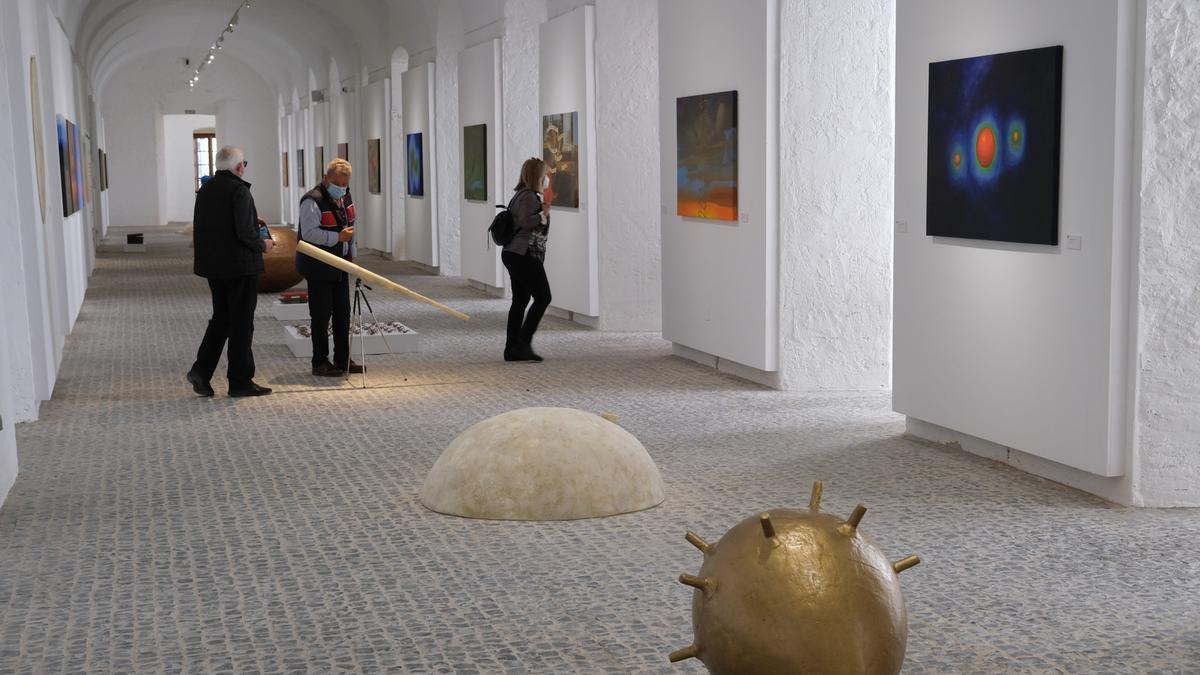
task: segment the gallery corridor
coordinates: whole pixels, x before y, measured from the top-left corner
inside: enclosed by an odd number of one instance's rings
[[[224,397],[197,399],[183,380],[209,307],[205,286],[191,274],[188,240],[167,229],[148,233],[146,256],[121,254],[117,230],[102,245],[82,314],[68,341],[57,389],[36,422],[20,427],[21,472],[0,519],[0,672],[617,672],[701,672],[698,661],[668,665],[667,654],[691,641],[691,590],[676,583],[678,573],[698,570],[701,556],[682,537],[689,528],[712,541],[737,522],[766,508],[803,506],[812,480],[825,481],[826,509],[848,513],[860,500],[870,508],[861,527],[894,558],[917,552],[924,563],[902,576],[910,620],[906,672],[1053,672],[1182,671],[1200,662],[1198,520],[1191,511],[1124,509],[990,461],[904,439],[902,417],[888,411],[888,395],[805,395],[767,390],[670,356],[669,346],[655,335],[600,333],[550,318],[540,345],[545,364],[505,364],[499,358],[506,302],[478,295],[454,278],[395,277],[474,316],[464,324],[413,302],[376,292],[372,301],[381,320],[401,319],[426,337],[421,353],[371,358],[368,389],[311,378],[304,359],[291,358],[262,298],[255,332],[260,381],[277,392],[261,400]],[[531,404],[616,412],[657,461],[667,486],[667,501],[650,511],[596,520],[549,523],[486,522],[442,516],[423,509],[416,495],[433,460],[460,431],[484,417]],[[402,267],[376,258],[367,265],[395,276]]]

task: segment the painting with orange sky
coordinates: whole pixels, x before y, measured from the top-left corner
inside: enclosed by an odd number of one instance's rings
[[[677,98],[677,213],[681,216],[706,219],[736,221],[738,204],[737,141],[737,91],[717,93]]]

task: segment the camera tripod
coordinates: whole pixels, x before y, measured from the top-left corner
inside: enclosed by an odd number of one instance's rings
[[[352,345],[355,327],[357,324],[360,343],[360,355],[362,370],[362,383],[361,388],[367,388],[367,362],[365,345],[366,333],[362,308],[365,307],[372,323],[378,326],[379,322],[376,318],[366,292],[374,289],[363,282],[361,278],[356,278],[350,321],[349,340]],[[392,349],[386,332],[380,332],[389,355],[395,353]],[[345,375],[347,381],[350,381],[350,374],[348,370]],[[348,369],[349,362],[349,357],[346,364]]]

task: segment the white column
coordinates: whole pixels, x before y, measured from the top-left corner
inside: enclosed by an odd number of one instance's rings
[[[1148,506],[1200,506],[1200,431],[1195,422],[1200,405],[1200,293],[1196,292],[1197,272],[1200,267],[1200,233],[1196,230],[1200,190],[1200,136],[1195,129],[1200,114],[1200,49],[1200,5],[1192,0],[1148,0],[1146,10],[1140,232],[1137,263],[1138,351],[1134,420],[1133,503]]]
[[[532,156],[540,156],[541,140],[539,104],[539,27],[547,18],[546,0],[504,0],[504,31],[501,50],[502,70],[502,91],[504,130],[504,168],[503,183],[510,186],[516,184],[522,162]]]
[[[600,329],[619,331],[660,331],[662,322],[660,162],[659,121],[658,3],[641,0],[597,0],[595,53],[596,73],[597,194],[593,198],[598,214]]]
[[[783,388],[802,390],[883,390],[890,386],[892,243],[894,148],[894,84],[895,0],[782,0],[780,8],[780,218],[780,368]]]
[[[431,125],[438,154],[435,165],[437,175],[436,184],[439,248],[439,273],[446,276],[457,276],[461,274],[461,223],[462,169],[461,128],[459,122],[458,81],[458,59],[465,40],[460,4],[443,2],[438,4],[434,91],[436,116]]]

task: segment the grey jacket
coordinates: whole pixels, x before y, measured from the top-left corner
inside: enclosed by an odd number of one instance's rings
[[[542,209],[542,201],[538,193],[528,190],[521,190],[513,198],[510,209],[513,216],[516,233],[512,240],[502,250],[520,255],[526,255],[529,249],[531,237],[537,232],[544,240],[548,233],[549,223],[549,215],[543,216]]]

